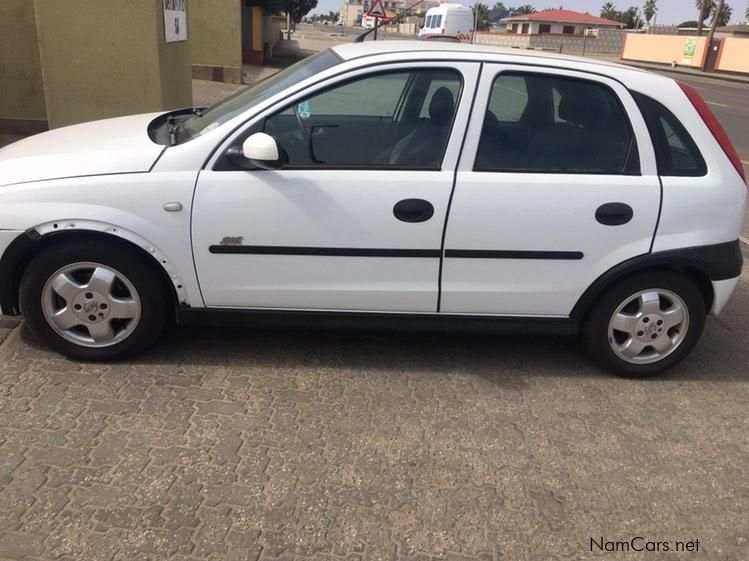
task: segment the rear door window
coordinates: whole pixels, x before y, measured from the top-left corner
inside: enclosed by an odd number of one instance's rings
[[[483,125],[477,156],[474,167],[475,171],[492,171],[548,173],[611,174],[640,174],[636,142],[628,117],[617,95],[607,86],[597,82],[554,75],[515,73],[501,73],[494,81]]]

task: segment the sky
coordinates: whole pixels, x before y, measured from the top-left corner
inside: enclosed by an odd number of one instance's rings
[[[697,20],[698,14],[694,0],[657,0],[658,9],[657,24],[678,24],[686,20]],[[557,8],[561,6],[567,9],[599,15],[601,7],[607,0],[569,0],[565,1],[541,0],[532,1],[528,0],[518,0],[514,2],[504,1],[507,6],[531,3],[539,10],[550,7]],[[743,19],[743,15],[747,8],[747,0],[726,0],[733,9],[732,23],[738,23]],[[318,0],[318,4],[314,12],[338,11],[343,0]],[[619,10],[624,10],[634,5],[642,8],[643,0],[612,0]],[[452,0],[466,5],[470,5],[474,2],[467,0]],[[481,0],[492,6],[496,0]]]

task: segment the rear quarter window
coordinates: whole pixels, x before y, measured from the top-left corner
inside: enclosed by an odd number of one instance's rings
[[[643,94],[636,92],[631,92],[642,114],[648,128],[653,144],[657,162],[658,174],[662,176],[691,176],[695,177],[704,176],[707,172],[706,164],[696,144],[685,128],[672,112],[659,102]]]

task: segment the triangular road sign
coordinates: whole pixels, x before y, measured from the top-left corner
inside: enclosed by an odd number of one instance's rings
[[[377,17],[381,18],[386,17],[386,13],[381,0],[374,0],[374,2],[369,10],[366,15],[372,17]]]

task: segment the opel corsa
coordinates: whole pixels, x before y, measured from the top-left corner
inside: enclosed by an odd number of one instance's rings
[[[112,360],[134,354],[155,340],[166,321],[265,324],[306,321],[318,326],[418,327],[582,335],[593,357],[608,370],[630,375],[656,374],[683,359],[698,342],[707,314],[719,314],[737,285],[743,261],[738,239],[747,201],[743,167],[724,131],[694,89],[669,78],[618,65],[470,45],[388,41],[337,46],[305,60],[209,108],[118,118],[52,130],[0,149],[0,308],[4,314],[22,314],[33,332],[55,350],[80,360]]]

